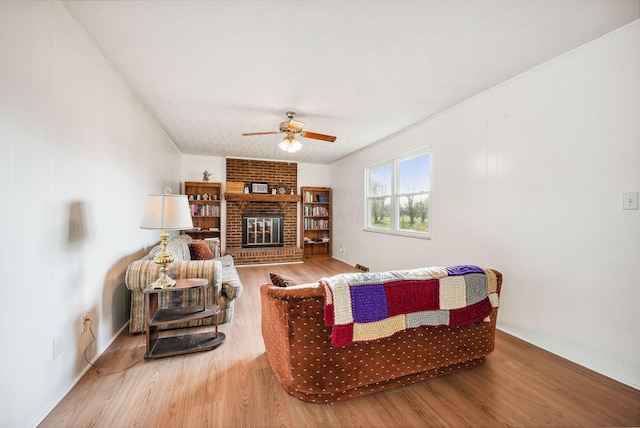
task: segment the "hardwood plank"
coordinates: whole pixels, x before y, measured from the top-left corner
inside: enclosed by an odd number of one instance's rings
[[[499,426],[640,426],[640,392],[568,361],[502,332],[497,331],[496,350],[478,367],[364,397],[330,405],[307,403],[292,398],[280,387],[266,357],[261,332],[259,285],[269,281],[269,272],[277,272],[296,279],[299,283],[314,282],[321,277],[356,269],[333,259],[308,259],[304,263],[266,266],[238,266],[245,292],[237,302],[235,318],[231,323],[220,325],[220,331],[225,333],[226,341],[215,350],[148,361],[143,360],[145,349],[144,336],[123,333],[97,361],[98,371],[90,370],[44,420],[40,427],[309,427],[346,426],[350,427]],[[207,331],[207,326],[189,332]]]

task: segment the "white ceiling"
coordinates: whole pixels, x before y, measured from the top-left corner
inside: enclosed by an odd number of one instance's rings
[[[63,2],[183,153],[288,160],[327,164],[390,135],[539,64],[601,36],[640,17],[640,0],[384,0],[128,1],[75,1]],[[298,112],[296,119],[305,122],[304,130],[338,136],[336,143],[300,138],[304,148],[294,154],[287,154],[277,147],[282,135],[242,137],[245,132],[275,131],[289,109]]]

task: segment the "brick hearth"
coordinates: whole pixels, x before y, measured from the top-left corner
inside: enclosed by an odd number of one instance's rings
[[[299,248],[295,246],[284,246],[286,247],[268,248],[227,248],[226,254],[232,255],[235,265],[262,264],[297,262],[301,262],[303,259],[303,251]]]

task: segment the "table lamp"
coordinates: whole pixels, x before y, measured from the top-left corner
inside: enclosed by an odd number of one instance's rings
[[[186,195],[172,195],[171,190],[166,188],[164,194],[156,195],[148,195],[142,221],[140,227],[144,229],[157,229],[162,230],[160,235],[161,239],[161,249],[154,258],[154,262],[160,266],[160,273],[159,277],[151,286],[158,289],[173,287],[176,281],[167,275],[167,266],[175,260],[167,249],[167,239],[169,235],[166,230],[180,230],[189,229],[193,227],[191,215],[189,207],[189,203]]]

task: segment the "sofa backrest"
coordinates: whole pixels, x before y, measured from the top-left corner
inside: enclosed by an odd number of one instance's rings
[[[189,247],[189,243],[193,242],[191,236],[185,234],[176,236],[168,240],[167,246],[167,250],[171,253],[175,261],[190,261],[191,259]],[[150,260],[154,258],[161,249],[161,245],[156,245],[158,246],[153,247],[149,253],[145,258]]]
[[[493,308],[490,321],[459,328],[452,328],[443,326],[410,328],[389,336],[366,342],[357,342],[347,346],[331,346],[332,327],[327,327],[324,318],[324,290],[317,283],[286,287],[280,287],[266,283],[260,286],[261,300],[262,334],[268,359],[278,380],[287,392],[295,397],[306,401],[323,402],[332,402],[413,382],[475,365],[494,350],[496,325],[498,308]],[[501,289],[502,275],[495,270],[498,293]]]

